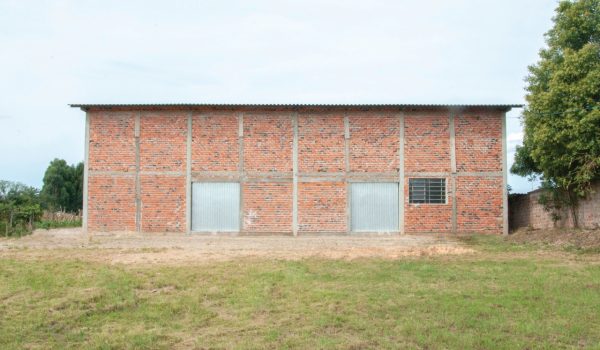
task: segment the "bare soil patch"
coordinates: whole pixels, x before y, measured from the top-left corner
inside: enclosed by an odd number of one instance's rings
[[[510,241],[518,243],[540,243],[562,248],[572,248],[587,250],[600,250],[600,230],[553,229],[537,230],[525,229],[521,229],[511,234],[507,239]]]
[[[141,234],[129,232],[85,235],[80,228],[70,229],[36,230],[32,235],[17,239],[0,239],[0,255],[36,259],[41,259],[65,256],[78,259],[127,264],[171,264],[178,265],[196,262],[224,261],[245,258],[261,258],[287,260],[297,260],[311,257],[348,260],[374,257],[392,259],[410,256],[455,255],[475,252],[471,248],[464,246],[452,237],[436,235],[407,235],[339,236],[303,236],[295,237],[273,236],[262,236],[258,237],[168,234]]]

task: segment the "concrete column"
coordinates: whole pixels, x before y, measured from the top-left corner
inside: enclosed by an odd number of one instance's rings
[[[452,218],[451,216],[452,224],[452,232],[455,233],[457,232],[457,207],[456,184],[457,169],[456,156],[455,126],[455,111],[450,111],[449,120],[450,142],[451,173],[451,182],[452,208]]]
[[[191,181],[192,157],[192,113],[191,111],[188,113],[187,128],[186,158],[186,233],[189,234],[191,233],[191,207],[192,185]]]
[[[85,129],[85,133],[84,156],[84,169],[83,190],[82,225],[84,233],[88,233],[88,193],[89,171],[89,155],[90,121],[90,117],[88,112],[86,110]]]
[[[351,192],[350,183],[348,179],[348,175],[350,172],[350,127],[349,118],[346,114],[344,117],[344,148],[345,171],[344,175],[346,192],[346,216],[347,234],[351,234]]]
[[[405,220],[404,216],[405,212],[405,159],[405,114],[400,112],[399,119],[400,124],[399,141],[399,203],[398,201],[399,209],[399,230],[400,234],[405,234]]]
[[[244,114],[239,112],[238,117],[238,145],[239,149],[238,162],[238,177],[240,185],[240,190],[239,205],[240,209],[239,214],[239,230],[241,233],[244,229],[244,199],[243,194],[245,177],[244,174]]]
[[[296,236],[298,235],[298,113],[296,112],[292,114],[293,132],[293,149],[292,153],[293,169],[293,199],[292,208],[293,212],[292,219],[292,227],[293,235]]]
[[[503,234],[507,236],[509,232],[508,211],[508,198],[507,167],[507,141],[506,118],[506,112],[504,112],[502,116],[502,163],[503,181],[502,185],[503,187],[502,191],[503,199]]]
[[[135,168],[135,196],[136,218],[135,216],[136,230],[137,232],[141,232],[141,193],[140,172],[141,168],[140,161],[140,139],[141,117],[141,112],[137,112],[135,118],[134,134],[135,142],[135,159],[136,163]]]

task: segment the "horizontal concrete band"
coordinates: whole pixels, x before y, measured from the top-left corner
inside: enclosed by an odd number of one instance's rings
[[[293,181],[293,173],[255,173],[247,172],[243,173],[233,172],[192,172],[191,177],[192,181],[242,181],[246,182]],[[331,181],[363,181],[398,181],[398,175],[395,173],[336,173],[302,173],[298,174],[298,182]],[[459,172],[455,173],[445,172],[408,172],[405,177],[449,177],[453,176],[462,177],[503,177],[503,172]],[[101,171],[89,170],[89,176],[126,176],[136,177],[136,171]],[[186,172],[170,171],[140,171],[138,175],[169,176],[186,176]]]

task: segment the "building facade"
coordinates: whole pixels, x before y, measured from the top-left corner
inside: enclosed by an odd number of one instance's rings
[[[84,184],[84,228],[90,231],[128,231],[151,232],[270,234],[433,233],[506,233],[508,229],[506,141],[505,112],[518,105],[234,105],[182,104],[178,105],[71,105],[86,111],[85,177]]]

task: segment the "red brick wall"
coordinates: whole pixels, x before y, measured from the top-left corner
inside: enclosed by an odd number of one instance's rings
[[[288,233],[292,232],[292,194],[293,188],[291,182],[255,182],[255,183],[243,183],[243,227],[244,231],[252,232],[271,233]]]
[[[192,121],[192,171],[237,171],[239,162],[238,127],[239,129],[238,116],[232,112],[222,112],[224,113],[194,114]]]
[[[437,114],[429,113],[410,113],[405,116],[405,172],[447,172],[451,171],[450,146],[449,117],[447,113],[441,114],[438,112]]]
[[[526,194],[511,195],[509,198],[509,218],[511,230],[527,227],[535,229],[562,228],[568,228],[573,227],[573,218],[570,208],[564,208],[554,213],[558,215],[558,220],[554,220],[551,212],[546,211],[543,206],[539,201],[543,193],[540,189]],[[596,181],[592,186],[592,192],[585,198],[579,200],[576,212],[579,224],[581,228],[594,229],[600,228],[600,181]]]
[[[502,196],[502,177],[497,177],[491,178],[471,176],[461,176],[456,179],[457,187],[457,230],[460,232],[470,232],[501,233],[503,222],[502,209],[503,205]]]
[[[460,172],[479,172],[502,171],[502,117],[500,113],[465,113],[455,118],[456,152],[457,170]]]
[[[173,171],[184,172],[186,169],[186,158],[187,152],[186,148],[187,140],[187,113],[183,112],[170,112],[145,112],[141,118],[140,125],[140,157],[141,171]]]
[[[88,226],[90,230],[99,231],[132,231],[136,229],[135,216],[135,177],[131,175],[112,176],[114,175],[96,175],[89,177],[88,184]]]
[[[404,190],[405,220],[405,228],[406,232],[432,232],[447,233],[452,231],[452,196],[450,190],[451,182],[451,178],[446,178],[447,194],[447,204],[409,204],[409,179],[406,177]]]
[[[346,186],[344,182],[302,182],[298,184],[298,223],[300,232],[344,232],[347,230],[346,213]]]
[[[185,176],[159,175],[141,175],[140,183],[141,185],[141,197],[142,201],[141,210],[141,230],[147,232],[184,232],[186,228],[186,191]]]
[[[90,121],[89,144],[89,169],[100,171],[135,171],[135,150],[134,127],[134,112],[116,112],[96,111],[94,112],[89,112]]]
[[[139,147],[141,204],[140,209],[141,229],[148,232],[173,231],[184,232],[186,228],[186,176],[188,111],[180,110],[161,111],[93,110],[88,112],[90,117],[88,224],[89,230],[136,230],[136,159],[135,116],[141,114]],[[347,232],[347,197],[344,176],[346,168],[345,147],[348,143],[350,172],[366,181],[379,180],[383,172],[389,182],[397,181],[399,166],[400,121],[398,111],[353,110],[333,113],[316,110],[298,112],[298,169],[300,174],[322,174],[322,178],[298,182],[298,232]],[[192,112],[192,171],[218,178],[223,172],[237,172],[239,165],[239,114],[244,113],[243,139],[244,173],[237,174],[251,181],[242,184],[243,232],[292,233],[293,112],[284,111],[234,110],[207,110]],[[405,228],[406,232],[450,232],[452,228],[452,202],[449,111],[434,110],[426,112],[405,111],[405,118]],[[457,176],[457,228],[459,232],[502,232],[502,177],[498,174],[502,169],[502,114],[498,112],[476,111],[457,114],[455,120]],[[446,204],[408,204],[408,177],[430,177],[418,173],[446,173],[448,199]],[[344,134],[344,115],[349,119],[350,137],[347,141]],[[494,172],[477,176],[465,176],[464,172]]]
[[[341,114],[328,114],[326,115],[313,115],[299,116],[298,121],[298,154],[299,172],[304,173],[327,172],[345,172],[345,158],[344,119]]]
[[[249,113],[244,116],[244,170],[256,172],[292,172],[292,168],[293,126],[290,114],[265,112],[263,113]]]
[[[382,113],[364,112],[362,113],[354,112],[349,115],[350,131],[350,167],[352,172],[397,172],[399,169],[399,137],[400,123],[397,114],[389,113]]]

